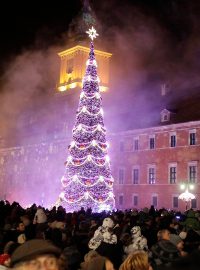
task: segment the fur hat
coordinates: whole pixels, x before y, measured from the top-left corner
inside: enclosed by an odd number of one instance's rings
[[[106,227],[109,228],[113,228],[114,226],[114,221],[110,218],[108,217],[104,219],[103,222],[102,226],[106,228]]]
[[[59,256],[61,252],[61,250],[46,240],[40,239],[33,239],[28,241],[27,241],[16,249],[11,256],[11,266],[13,266],[17,263],[33,259],[34,258],[37,256],[47,254],[53,254]]]

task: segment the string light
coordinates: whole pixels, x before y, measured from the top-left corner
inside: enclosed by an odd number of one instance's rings
[[[82,81],[83,85],[78,108],[76,115],[76,121],[72,133],[73,138],[68,148],[69,150],[69,156],[66,163],[66,170],[64,175],[61,180],[63,190],[60,196],[63,206],[70,212],[79,210],[82,207],[87,208],[91,207],[94,212],[102,211],[102,210],[107,209],[111,210],[115,208],[115,201],[113,191],[113,183],[114,181],[111,173],[109,157],[107,153],[108,144],[106,141],[106,129],[104,126],[102,103],[102,99],[99,90],[99,84],[100,80],[97,74],[97,63],[95,57],[93,44],[91,41],[90,48],[89,58],[86,63],[86,72]],[[87,32],[92,40],[98,36],[95,29],[93,27]]]

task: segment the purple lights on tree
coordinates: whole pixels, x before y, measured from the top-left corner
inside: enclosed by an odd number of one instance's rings
[[[76,119],[74,127],[72,131],[72,140],[69,146],[69,155],[66,162],[66,168],[65,173],[61,180],[63,189],[59,197],[57,204],[62,206],[69,212],[78,211],[81,207],[88,208],[92,208],[92,212],[99,212],[105,210],[113,210],[115,207],[115,203],[113,191],[113,183],[114,181],[111,173],[109,157],[107,153],[108,145],[106,139],[106,130],[104,126],[104,121],[102,105],[102,99],[99,90],[99,79],[97,73],[97,64],[95,58],[93,41],[91,40],[89,57],[86,64],[86,72],[83,81],[83,85],[78,108],[76,115]],[[92,40],[97,36],[96,30],[93,27],[87,32]]]

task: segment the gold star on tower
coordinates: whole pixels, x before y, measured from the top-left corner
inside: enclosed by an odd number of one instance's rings
[[[96,32],[96,30],[92,25],[92,29],[91,27],[88,31],[85,32],[88,34],[91,39],[92,40],[98,36],[100,35]]]

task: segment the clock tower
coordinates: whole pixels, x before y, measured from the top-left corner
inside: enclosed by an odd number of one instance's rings
[[[56,92],[59,93],[59,92],[72,94],[73,92],[81,89],[82,85],[82,79],[85,73],[85,64],[88,58],[89,50],[89,42],[86,42],[87,36],[86,31],[92,26],[98,27],[95,16],[90,6],[88,1],[84,0],[83,3],[83,7],[80,14],[72,21],[69,27],[68,36],[68,40],[69,44],[67,49],[58,53],[60,60],[60,73],[58,82],[56,88]],[[95,54],[98,68],[98,72],[100,80],[100,91],[105,92],[108,90],[109,84],[109,71],[110,59],[112,54],[103,50],[102,51],[100,47],[98,50],[95,50]]]

